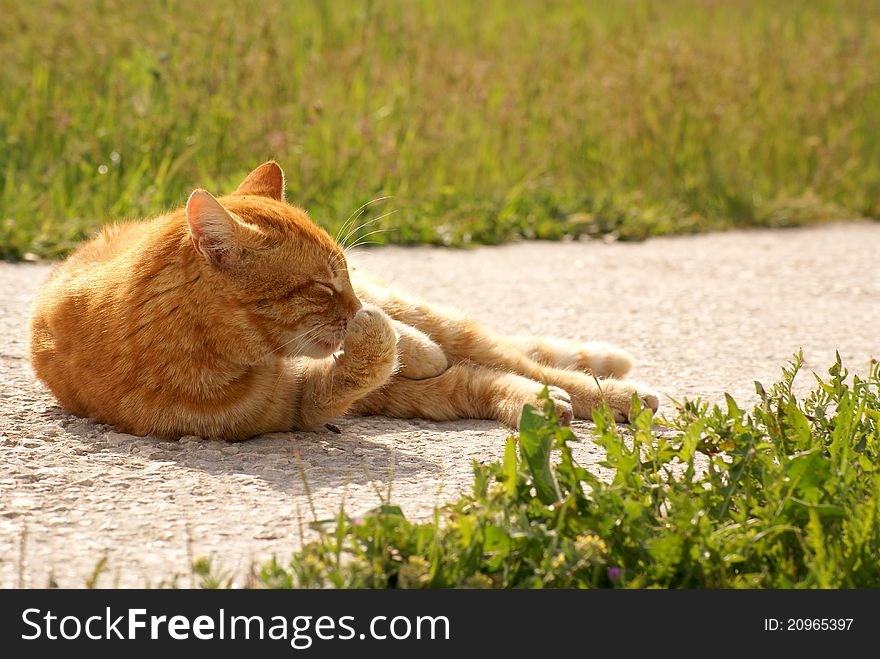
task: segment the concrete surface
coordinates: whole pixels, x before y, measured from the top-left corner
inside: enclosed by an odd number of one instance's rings
[[[276,434],[235,445],[200,441],[169,442],[131,437],[63,412],[34,377],[26,359],[27,308],[50,266],[0,264],[0,586],[44,587],[51,578],[61,586],[82,586],[102,555],[109,560],[99,585],[144,586],[177,578],[182,587],[190,584],[189,558],[206,554],[240,577],[252,564],[275,554],[283,561],[301,541],[300,528],[312,517],[298,462],[302,464],[319,518],[334,515],[343,499],[352,514],[375,506],[393,469],[392,496],[412,519],[429,519],[434,507],[471,488],[471,462],[500,459],[507,431],[491,421],[439,423],[368,418],[340,419],[341,435],[328,432]],[[807,367],[824,373],[838,349],[851,369],[866,372],[871,356],[880,357],[880,224],[864,222],[792,230],[739,232],[651,240],[642,244],[534,243],[460,251],[425,248],[386,248],[356,251],[351,261],[434,302],[455,306],[504,332],[612,341],[629,350],[638,359],[634,376],[675,399],[700,396],[717,402],[728,391],[744,405],[755,400],[753,380],[771,383],[792,353],[803,346]],[[599,472],[600,450],[590,442],[590,423],[577,421],[578,459]],[[808,390],[813,380],[807,372],[798,380],[801,391]],[[660,412],[673,409],[667,400]]]

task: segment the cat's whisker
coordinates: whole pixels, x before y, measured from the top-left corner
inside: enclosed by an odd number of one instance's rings
[[[329,402],[332,406],[334,398],[333,394],[334,386],[334,380],[336,380],[331,373],[329,380],[330,380],[329,385]],[[338,360],[334,353],[333,357],[335,365],[338,365]]]
[[[361,230],[382,220],[397,211],[397,208],[373,219],[351,228],[347,234],[343,237],[341,241],[337,238],[337,242],[343,250],[332,257],[330,265],[331,269],[335,271],[341,261],[344,257],[344,253],[350,248],[344,244],[352,235]],[[362,238],[371,234],[368,233],[358,238],[355,242],[360,242]],[[391,198],[389,197],[378,198],[379,200]],[[383,229],[380,231],[387,231],[391,229]]]
[[[362,240],[363,239],[375,234],[387,232],[394,230],[391,228],[386,228],[373,231],[365,234],[358,239],[354,244],[349,247],[345,248],[346,252],[356,247],[361,246],[367,244],[379,244],[379,241]]]
[[[386,244],[379,241],[362,241],[364,242],[359,242],[353,245],[348,249],[351,249],[362,246],[367,245],[379,245]]]
[[[367,244],[362,239],[378,233],[388,232],[393,230],[393,228],[382,228],[359,236],[353,245],[349,246],[341,245],[342,251],[334,255],[331,260],[330,266],[331,270],[335,270],[346,252],[350,249],[359,245]],[[395,210],[378,217],[357,227],[355,230],[359,230],[372,224],[397,211]]]
[[[317,334],[309,336],[297,337],[296,339],[292,339],[284,344],[283,344],[266,355],[268,356],[278,351],[286,348],[295,341],[298,342],[289,350],[295,354],[307,343],[309,339],[313,338]]]
[[[356,220],[365,210],[369,205],[392,198],[392,195],[388,195],[373,199],[363,204],[350,215],[337,232],[334,239],[338,244],[339,240],[339,237],[353,219]]]
[[[379,221],[397,212],[398,209],[394,209],[368,221],[354,227],[347,233],[340,243],[343,249],[346,247],[345,242],[352,236],[362,229],[374,224]]]
[[[360,215],[369,205],[391,198],[391,195],[385,196],[373,199],[363,204],[349,215],[347,219],[336,233],[335,240],[338,242],[339,237],[353,219]]]
[[[266,354],[263,359],[286,347],[295,341],[299,341],[294,348],[294,351],[298,350],[305,342],[317,335],[320,331],[326,327],[328,323],[323,324],[315,327],[298,337],[295,337]],[[282,377],[283,372],[280,372],[275,384],[275,388]]]
[[[293,349],[297,350],[300,348],[309,340],[320,333],[330,323],[324,323],[313,328],[301,335],[293,337],[293,338],[272,350],[267,353],[261,358],[263,359],[285,348],[291,344],[297,342]]]
[[[354,235],[356,235],[358,231],[375,223],[382,219],[386,215],[384,214],[357,225],[354,221],[349,227],[348,231],[339,242],[340,246],[345,247],[345,243]],[[359,219],[363,213],[362,211],[355,220]]]
[[[346,233],[340,244],[344,246],[346,241],[355,233],[368,226],[377,222],[382,219],[386,215],[381,215],[372,219],[357,225],[352,226],[348,233]]]
[[[365,233],[358,237],[358,241],[357,242],[364,238],[377,234],[382,233],[386,233],[392,231],[396,229],[395,227],[386,227],[382,228],[376,229],[369,232]]]
[[[306,343],[317,336],[326,328],[329,323],[324,323],[313,328],[299,337],[295,337],[296,341],[294,348],[296,351]],[[293,342],[293,340],[286,342],[285,346]]]
[[[357,232],[369,226],[374,224],[385,216],[384,215],[372,219],[354,227],[350,230],[339,244],[344,250],[346,247],[345,242],[349,240],[352,235],[356,235]]]
[[[335,272],[340,262],[344,257],[344,250],[340,250],[340,251],[336,253],[331,257],[330,268],[332,272]]]

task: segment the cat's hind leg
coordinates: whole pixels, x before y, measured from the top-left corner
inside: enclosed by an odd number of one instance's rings
[[[633,359],[626,351],[603,342],[581,342],[539,337],[513,337],[501,336],[483,327],[454,310],[435,306],[387,286],[371,281],[365,273],[358,271],[353,281],[359,297],[381,307],[389,316],[407,326],[415,328],[433,342],[440,345],[451,363],[467,360],[506,370],[511,370],[532,379],[537,377],[534,366],[538,365],[589,372],[598,377],[622,378],[632,369]]]
[[[358,287],[358,296],[380,306],[393,318],[417,329],[441,346],[451,364],[478,364],[492,370],[510,373],[535,383],[547,382],[569,393],[576,417],[589,419],[595,409],[601,406],[603,398],[608,402],[616,419],[623,421],[628,417],[632,395],[638,396],[644,405],[656,411],[659,405],[659,396],[641,383],[620,378],[631,369],[632,358],[622,350],[600,343],[590,344],[540,338],[512,341],[508,337],[499,335],[455,311],[434,306],[397,291],[361,281]],[[416,412],[396,414],[400,416],[420,416]],[[467,418],[468,414],[461,414],[450,418]],[[529,348],[533,354],[544,359],[535,359],[529,353]],[[603,379],[597,383],[594,377]]]
[[[601,378],[624,378],[633,368],[633,359],[629,353],[613,345],[598,341],[582,342],[553,338],[514,336],[507,338],[508,342],[521,350],[531,359],[540,364],[556,368],[586,372]]]
[[[351,409],[354,414],[381,415],[402,418],[424,418],[434,420],[476,419],[493,419],[517,428],[525,403],[541,408],[543,403],[537,397],[545,385],[512,373],[500,371],[469,362],[460,362],[451,366],[437,377],[419,380],[395,376],[384,386],[374,391],[355,403]],[[565,426],[571,421],[573,413],[569,394],[558,387],[550,386],[549,392],[559,419]]]

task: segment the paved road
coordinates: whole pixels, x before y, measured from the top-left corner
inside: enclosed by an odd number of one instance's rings
[[[116,434],[113,429],[65,414],[34,378],[25,358],[27,306],[48,271],[48,266],[0,264],[0,586],[45,586],[51,578],[63,586],[81,586],[102,555],[109,559],[102,585],[144,586],[174,579],[189,585],[189,555],[209,555],[240,576],[253,563],[274,554],[283,559],[301,541],[299,520],[307,521],[311,515],[296,457],[301,459],[319,517],[334,515],[343,497],[350,511],[364,511],[378,502],[375,486],[384,492],[391,468],[394,497],[414,519],[428,519],[434,506],[471,487],[471,461],[499,459],[507,431],[488,421],[437,423],[370,418],[340,420],[341,436],[327,432],[276,434],[237,445],[203,441],[165,442]],[[504,331],[612,341],[630,350],[637,358],[636,376],[668,396],[719,399],[726,390],[743,403],[754,399],[753,380],[772,381],[787,358],[803,346],[808,367],[823,372],[838,349],[851,367],[864,372],[871,357],[880,355],[880,223],[852,223],[782,231],[758,231],[659,239],[640,244],[534,243],[460,251],[425,248],[386,248],[358,252],[351,260],[431,300],[456,307]],[[599,471],[600,450],[588,441],[578,447],[579,459]],[[576,422],[577,434],[589,438],[589,423]],[[812,384],[808,373],[799,380],[803,390]]]

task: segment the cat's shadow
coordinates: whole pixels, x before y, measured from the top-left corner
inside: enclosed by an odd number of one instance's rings
[[[334,422],[340,433],[323,428],[314,432],[273,433],[236,443],[188,438],[179,441],[120,434],[112,427],[74,416],[55,406],[45,412],[59,421],[68,440],[76,443],[79,454],[112,453],[130,458],[114,463],[126,469],[144,469],[144,463],[157,464],[160,471],[164,464],[240,482],[243,487],[262,483],[285,494],[303,494],[307,487],[313,494],[351,484],[385,486],[390,479],[407,479],[441,471],[441,464],[420,456],[406,447],[407,437],[413,435],[438,434],[438,428],[425,428],[426,422],[388,419],[376,417],[346,418]],[[186,476],[171,467],[166,475],[170,479]],[[211,487],[210,483],[201,482],[198,487]],[[229,491],[227,482],[222,489]]]

